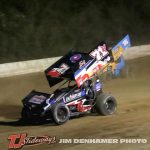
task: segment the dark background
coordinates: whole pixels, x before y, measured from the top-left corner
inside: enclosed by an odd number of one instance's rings
[[[121,39],[127,34],[129,34],[132,41],[132,45],[136,45],[147,44],[150,42],[150,0],[1,0],[0,3],[0,63],[33,59],[45,58],[49,57],[58,56],[62,55],[68,51],[73,48],[78,50],[87,51],[94,47],[99,41],[104,40],[111,42],[117,42]]]

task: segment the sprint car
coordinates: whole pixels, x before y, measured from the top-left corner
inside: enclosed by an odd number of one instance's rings
[[[104,73],[106,69],[110,64],[115,62],[118,58],[122,57],[123,52],[130,46],[130,39],[128,34],[113,48],[109,51],[107,44],[103,42],[99,43],[94,49],[87,53],[72,51],[68,53],[62,57],[55,63],[45,70],[45,74],[47,79],[50,86],[51,87],[57,84],[62,84],[59,89],[57,89],[51,94],[49,94],[32,90],[22,101],[23,103],[23,108],[21,113],[22,119],[26,120],[26,121],[30,120],[47,119],[52,119],[55,123],[59,125],[64,123],[68,121],[70,117],[83,115],[83,114],[96,112],[101,115],[110,115],[116,112],[117,106],[117,102],[114,96],[107,94],[103,93],[102,86],[101,82],[99,78],[99,72]]]

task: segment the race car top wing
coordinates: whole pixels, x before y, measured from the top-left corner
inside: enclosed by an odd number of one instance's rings
[[[45,71],[46,76],[50,86],[52,86],[60,82],[65,79],[69,79],[74,80],[74,72],[76,71],[89,60],[92,58],[87,54],[89,53],[85,53],[74,51],[73,53],[72,51],[70,52],[65,55],[52,65],[48,68]]]
[[[97,45],[94,49],[88,53],[76,52],[77,51],[73,52],[72,51],[68,53],[61,58],[55,63],[47,69],[45,71],[46,76],[50,86],[52,86],[60,82],[65,79],[68,79],[75,80],[79,88],[88,78],[90,78],[95,74],[107,67],[112,57],[114,61],[121,57],[123,53],[127,48],[131,46],[130,41],[129,35],[126,35],[124,39],[123,39],[115,46],[114,46],[112,50],[108,50],[106,43],[101,42],[101,43]]]
[[[110,61],[111,57],[110,59],[110,54],[105,43],[100,43],[100,44],[95,47],[97,48],[93,48],[95,49],[89,52],[89,56],[93,57],[92,58],[92,60],[90,60],[84,65],[75,72],[74,77],[79,88],[87,79],[88,79],[94,76],[94,74],[96,74],[102,69],[106,66],[107,66],[109,61]]]
[[[115,46],[114,46],[112,50],[108,50],[106,43],[100,43],[99,46],[98,44],[94,50],[90,51],[89,55],[93,58],[93,60],[89,60],[84,66],[75,72],[74,77],[77,83],[78,87],[80,87],[85,81],[93,76],[106,68],[112,60],[112,56],[113,57],[113,61],[118,60],[122,55],[125,50],[131,46],[129,35],[127,35]]]

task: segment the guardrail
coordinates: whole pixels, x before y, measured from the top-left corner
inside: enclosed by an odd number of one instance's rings
[[[36,60],[32,60],[26,61],[16,62],[10,63],[0,64],[0,77],[8,77],[16,75],[26,74],[30,73],[41,72],[51,65],[53,63],[59,59],[61,57],[55,57],[51,58],[41,59]]]
[[[42,72],[47,68],[53,63],[59,59],[61,57],[54,57],[52,58],[41,59],[35,60],[26,61],[16,62],[10,63],[0,64],[0,77],[9,77],[11,76],[25,74],[38,72]],[[126,60],[141,57],[148,55],[150,55],[150,45],[141,45],[143,46],[138,46],[132,47],[126,50],[125,54],[124,52],[124,57]]]

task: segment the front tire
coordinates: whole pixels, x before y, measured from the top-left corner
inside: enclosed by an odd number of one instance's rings
[[[68,107],[66,107],[68,106],[62,103],[59,103],[55,105],[52,110],[53,116],[53,118],[56,124],[60,125],[68,121],[70,117],[70,111]]]
[[[97,97],[96,102],[96,109],[98,113],[105,116],[110,115],[112,115],[114,112],[115,114],[115,112],[117,108],[117,103],[116,99],[112,96],[108,94],[101,94]]]

